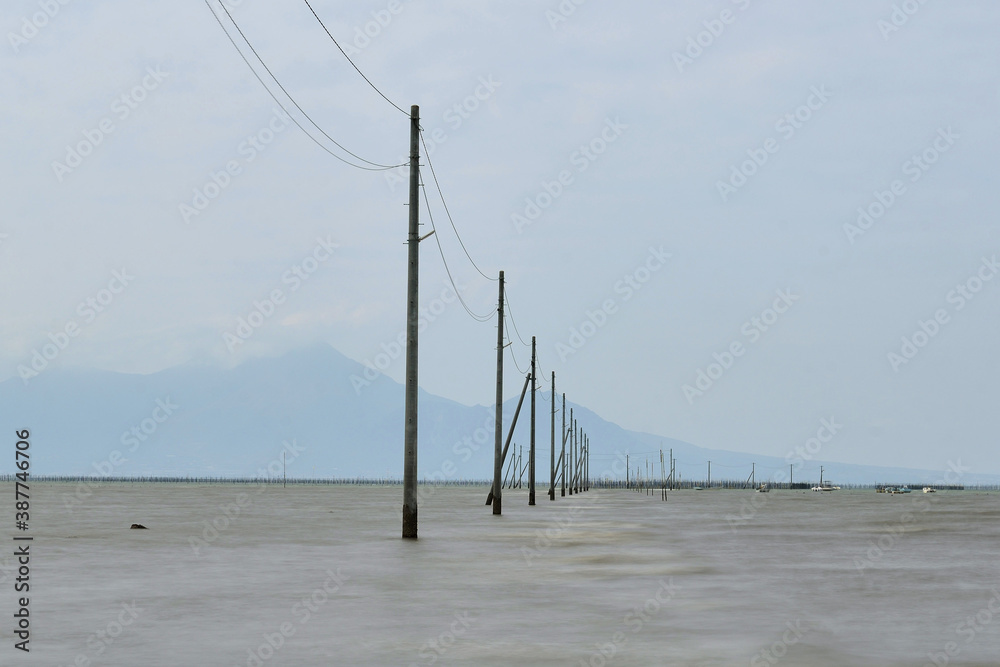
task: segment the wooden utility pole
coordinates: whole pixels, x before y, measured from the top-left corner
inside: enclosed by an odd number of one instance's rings
[[[536,402],[536,337],[532,336],[531,380],[530,427],[529,461],[528,465],[529,487],[529,506],[535,506],[535,459],[536,455],[535,436]]]
[[[497,350],[496,405],[495,410],[495,458],[492,507],[494,515],[500,515],[502,511],[502,496],[500,487],[502,482],[502,444],[503,436],[502,429],[503,363],[504,299],[504,271],[499,271],[499,280],[498,321]]]
[[[556,410],[555,399],[556,394],[555,389],[555,374],[553,370],[551,373],[551,409],[550,462],[550,486],[549,493],[550,501],[554,501],[555,497],[555,478],[556,474],[555,449],[555,414]]]
[[[566,429],[566,401],[565,392],[562,395],[562,447],[561,460],[562,464],[561,485],[561,496],[566,497],[566,472],[567,468],[566,451],[566,444],[568,433]]]
[[[419,314],[418,310],[419,242],[419,108],[416,104],[411,107],[409,212],[408,249],[407,321],[405,396],[404,469],[404,496],[402,526],[402,538],[417,539],[417,491],[418,345],[418,332]]]

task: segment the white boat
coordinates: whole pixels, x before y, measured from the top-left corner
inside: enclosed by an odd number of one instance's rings
[[[762,493],[766,493],[770,490],[767,484],[762,482],[756,490],[756,492]]]
[[[932,487],[924,487],[923,489],[923,493],[934,493],[937,491]]]
[[[823,482],[823,465],[820,468],[820,483],[816,486],[812,487],[811,491],[822,492],[827,492],[831,491],[840,490],[841,487],[832,485],[828,482]]]

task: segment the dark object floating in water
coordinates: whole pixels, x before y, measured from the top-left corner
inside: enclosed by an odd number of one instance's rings
[[[135,523],[133,523],[130,527],[130,529],[147,529],[147,527],[141,524]]]

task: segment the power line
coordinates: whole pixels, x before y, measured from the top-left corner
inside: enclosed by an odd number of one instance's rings
[[[420,135],[421,142],[424,147],[425,156],[442,203],[452,227],[466,256],[478,272],[485,278],[492,281],[498,281],[498,278],[492,278],[484,273],[479,268],[469,253],[458,231],[446,202],[439,182],[430,157],[430,153],[424,140],[423,133],[421,130]]]
[[[509,347],[511,356],[517,369],[521,374],[525,374],[527,372],[521,368],[517,361],[517,357],[514,353],[514,348],[511,346]],[[510,318],[504,318],[504,328],[507,334],[507,339],[511,340],[509,332],[509,328],[507,326],[507,320]]]
[[[514,327],[515,332],[517,336],[520,341],[525,347],[529,347],[529,344],[524,341],[520,334],[516,325],[515,319],[510,308],[509,298],[505,289],[504,297],[508,307],[508,311],[510,315],[510,319]]]
[[[397,168],[406,165],[383,165],[364,159],[350,151],[330,137],[302,108],[287,91],[266,65],[249,41],[223,3],[222,7],[244,41],[284,93],[295,106],[320,132],[341,149],[359,160],[374,166],[370,167],[355,164],[334,153],[320,142],[293,116],[265,82],[237,44],[208,0],[204,1],[231,43],[254,75],[272,98],[301,130],[321,148],[334,157],[344,163],[359,169],[371,171],[380,171]]]
[[[471,310],[464,300],[452,276],[442,248],[439,236],[436,232],[436,228],[425,188],[421,177],[421,185],[434,237],[443,263],[450,282],[460,302],[470,316],[474,319],[480,322],[488,322],[492,317],[496,310],[485,316],[478,315]]]
[[[311,5],[308,0],[303,0],[323,29],[347,60],[369,85],[386,101],[409,118],[410,114],[393,102],[376,87],[372,82],[358,67],[340,45],[327,28]]]

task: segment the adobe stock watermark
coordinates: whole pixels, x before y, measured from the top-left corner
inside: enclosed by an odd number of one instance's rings
[[[750,658],[750,667],[764,667],[778,664],[788,653],[789,649],[803,640],[808,633],[808,629],[802,630],[802,620],[788,621],[785,625],[785,629],[780,638],[767,647],[762,649]]]
[[[964,639],[964,647],[971,645],[978,635],[987,629],[993,622],[995,616],[1000,615],[1000,590],[994,586],[991,590],[992,595],[985,605],[974,614],[969,616],[955,628],[955,633],[960,639]],[[923,667],[944,667],[961,654],[963,647],[958,641],[947,641],[940,652],[927,652],[928,661]]]
[[[110,106],[110,114],[97,122],[95,127],[82,131],[83,139],[72,145],[67,144],[64,162],[53,161],[51,166],[58,182],[61,182],[84,162],[118,127],[115,121],[124,122],[161,84],[169,75],[157,65],[155,69],[147,66],[146,74],[139,83],[113,100]]]
[[[886,190],[876,190],[873,194],[874,199],[868,205],[857,208],[857,218],[855,223],[844,223],[843,229],[848,241],[853,245],[856,239],[866,233],[893,208],[896,203],[908,192],[907,184],[901,179],[896,179],[891,182]],[[908,177],[911,184],[917,183],[940,159],[942,155],[950,150],[961,136],[953,131],[950,126],[946,128],[939,128],[935,137],[927,147],[904,162],[901,168],[903,175]]]
[[[87,667],[104,654],[127,629],[135,623],[143,609],[138,606],[134,599],[129,603],[121,602],[121,609],[115,619],[108,622],[105,626],[90,634],[86,640],[87,650],[76,655],[72,664],[64,667]]]
[[[679,73],[683,74],[686,67],[693,65],[724,33],[726,29],[737,21],[739,15],[731,9],[727,8],[722,10],[717,17],[702,22],[704,29],[687,38],[687,47],[682,51],[674,51],[672,56]],[[751,5],[752,0],[731,0],[732,4],[737,5],[740,11],[746,11]]]
[[[72,339],[80,334],[83,326],[93,323],[99,315],[107,310],[110,306],[134,279],[125,267],[118,271],[113,271],[107,287],[99,290],[92,296],[88,297],[77,306],[76,312],[83,322],[82,326],[76,319],[69,319],[63,327],[55,332],[47,332],[48,341],[39,348],[33,348],[30,361],[17,367],[17,371],[25,386],[47,368],[69,345]]]
[[[902,2],[893,4],[892,10],[887,18],[881,18],[877,21],[876,25],[883,37],[884,41],[889,41],[890,37],[893,33],[897,32],[907,25],[912,17],[916,15],[929,0],[903,0]]]
[[[454,613],[454,619],[446,629],[433,638],[425,642],[418,652],[419,662],[411,662],[408,667],[432,666],[453,647],[469,630],[479,617],[468,610]]]
[[[371,358],[366,358],[363,363],[365,369],[361,376],[353,373],[349,378],[356,395],[360,395],[363,389],[369,386],[389,368],[393,363],[404,355],[407,335],[405,327],[396,337],[379,345],[382,351],[376,354]],[[433,299],[427,305],[418,305],[418,333],[422,333],[446,311],[448,306],[458,300],[460,292],[464,290],[463,286],[457,285],[458,293],[449,281],[444,281],[444,287],[439,296]]]
[[[123,433],[120,438],[121,445],[127,448],[127,452],[134,453],[158,431],[162,424],[168,421],[180,407],[168,396],[162,399],[157,399],[150,415]],[[103,484],[94,480],[83,480],[76,485],[73,495],[63,494],[64,507],[70,515],[89,498]],[[123,464],[127,461],[121,450],[114,449],[104,461],[91,463],[98,477],[110,477]]]
[[[868,547],[863,556],[853,557],[853,564],[860,576],[865,576],[867,570],[876,566],[889,553],[899,546],[907,532],[907,527],[914,523],[919,515],[928,512],[937,500],[937,494],[926,495],[922,494],[909,500],[910,507],[904,509],[895,523],[886,525],[879,536],[868,541]],[[959,484],[963,475],[972,469],[961,464],[961,459],[947,462],[948,469],[940,479],[934,482],[931,486],[954,486]]]
[[[785,462],[794,468],[789,471],[792,475],[803,468],[807,462],[812,461],[826,445],[833,441],[836,435],[843,430],[844,425],[837,422],[835,416],[820,419],[820,424],[814,436],[809,438],[801,445],[797,445],[786,454]],[[741,500],[740,508],[737,514],[727,514],[725,518],[731,532],[736,533],[738,528],[754,520],[763,507],[768,503],[771,494],[761,494],[755,493]],[[769,480],[777,485],[792,481],[782,468],[774,472]]]
[[[576,12],[579,7],[586,3],[587,0],[561,0],[554,9],[547,9],[544,15],[553,32],[557,31],[559,25],[568,21]]]
[[[38,35],[61,12],[62,8],[70,4],[73,0],[39,0],[37,4],[40,11],[22,17],[20,29],[16,33],[12,31],[8,33],[8,39],[15,54],[19,53],[22,46],[26,45]]]
[[[697,369],[694,385],[686,384],[682,385],[682,391],[690,406],[694,404],[695,398],[700,397],[710,390],[723,375],[734,366],[735,362],[746,353],[748,346],[739,339],[735,339],[720,353],[716,352],[712,355],[714,360],[704,369]],[[801,298],[797,295],[793,294],[790,289],[776,291],[776,297],[770,307],[766,308],[758,315],[745,322],[740,329],[741,334],[748,338],[748,344],[754,344],[779,321],[781,317]]]
[[[233,667],[261,667],[275,655],[297,632],[301,627],[305,625],[328,603],[330,599],[338,594],[350,578],[342,573],[338,566],[335,571],[326,569],[327,578],[324,583],[291,607],[291,619],[279,623],[275,632],[262,635],[264,641],[255,647],[248,648],[245,661],[241,663],[235,663]]]
[[[487,415],[482,425],[474,430],[471,435],[467,435],[453,444],[452,454],[460,459],[460,463],[466,463],[488,444],[492,446],[493,442],[495,419],[495,413],[491,410],[486,410]],[[449,457],[442,462],[438,469],[426,476],[423,483],[419,484],[417,492],[418,501],[422,502],[434,496],[438,490],[434,482],[444,482],[455,477],[459,470],[453,458]]]
[[[247,315],[239,317],[233,331],[223,332],[222,337],[230,353],[234,353],[239,347],[253,336],[255,332],[274,316],[280,306],[285,303],[289,294],[297,292],[306,281],[325,263],[330,259],[339,245],[332,242],[330,234],[324,239],[319,236],[312,252],[302,260],[294,264],[281,275],[281,283],[289,286],[287,295],[282,288],[273,288],[263,300],[253,300],[253,307]]]
[[[893,371],[898,373],[902,366],[908,364],[941,332],[942,328],[951,322],[952,314],[962,311],[1000,271],[1000,265],[995,254],[990,258],[983,257],[977,270],[967,279],[948,292],[945,298],[947,303],[953,305],[952,313],[946,308],[936,309],[931,318],[917,321],[917,329],[910,335],[901,337],[901,345],[898,351],[892,351],[887,354],[887,360]]]
[[[746,151],[748,158],[737,165],[732,165],[728,181],[718,180],[715,185],[724,203],[748,183],[782,146],[782,142],[788,142],[813,118],[815,113],[822,109],[833,95],[824,85],[810,87],[810,91],[803,104],[782,116],[776,122],[773,129],[781,135],[781,140],[771,137],[767,138],[759,148],[751,148]]]
[[[624,630],[629,630],[633,636],[640,633],[643,629],[676,595],[677,590],[672,577],[659,580],[659,589],[641,605],[635,607],[624,616],[622,623],[625,629],[616,631],[607,643],[595,643],[589,657],[581,658],[577,664],[581,667],[605,667],[613,661],[628,641],[628,635]]]
[[[627,302],[651,280],[652,276],[664,267],[673,254],[664,251],[663,246],[657,248],[650,245],[646,259],[614,284],[613,291],[617,296],[605,299],[597,309],[585,311],[586,318],[578,325],[570,328],[567,342],[558,341],[555,346],[555,350],[561,362],[565,362],[570,357],[582,349],[608,322],[610,317],[619,312],[620,305]]]
[[[250,164],[275,141],[276,137],[284,132],[293,120],[280,108],[275,108],[269,122],[255,133],[246,137],[236,148],[236,156],[227,161],[220,169],[211,171],[207,179],[201,186],[194,188],[190,203],[181,202],[178,207],[179,213],[184,223],[189,224],[192,218],[200,216],[233,182],[234,178],[242,174],[245,166]]]
[[[551,180],[543,179],[536,194],[525,198],[525,206],[521,211],[512,213],[510,218],[518,234],[522,234],[525,228],[535,223],[562,195],[575,181],[574,170],[562,169]],[[579,146],[569,157],[569,162],[577,174],[582,174],[622,136],[629,126],[622,123],[617,116],[614,120],[607,118],[601,131],[589,141]]]
[[[342,41],[345,53],[351,57],[359,55],[391,25],[396,16],[402,13],[405,6],[400,0],[390,0],[384,9],[374,10],[370,12],[372,18],[362,26],[356,25],[353,30],[353,39],[349,41]]]
[[[493,98],[497,91],[503,84],[497,80],[491,75],[478,77],[478,84],[472,92],[464,98],[450,107],[443,113],[442,121],[449,129],[439,126],[431,130],[423,130],[422,135],[428,155],[433,155],[437,148],[447,142],[450,137],[449,132],[457,131],[488,101]],[[385,170],[384,177],[391,192],[395,192],[397,186],[407,184],[409,180],[407,175],[402,175],[396,170]],[[397,164],[409,164],[409,156],[399,156]]]
[[[217,506],[220,512],[210,522],[207,518],[202,520],[202,528],[200,536],[190,536],[188,540],[195,557],[201,558],[205,550],[219,539],[221,535],[239,519],[242,514],[253,506],[253,498],[247,492],[239,492],[231,502]],[[282,442],[282,451],[265,466],[257,469],[258,484],[254,495],[260,495],[268,489],[267,481],[279,479],[287,464],[293,463],[307,448],[298,445],[296,439]]]

